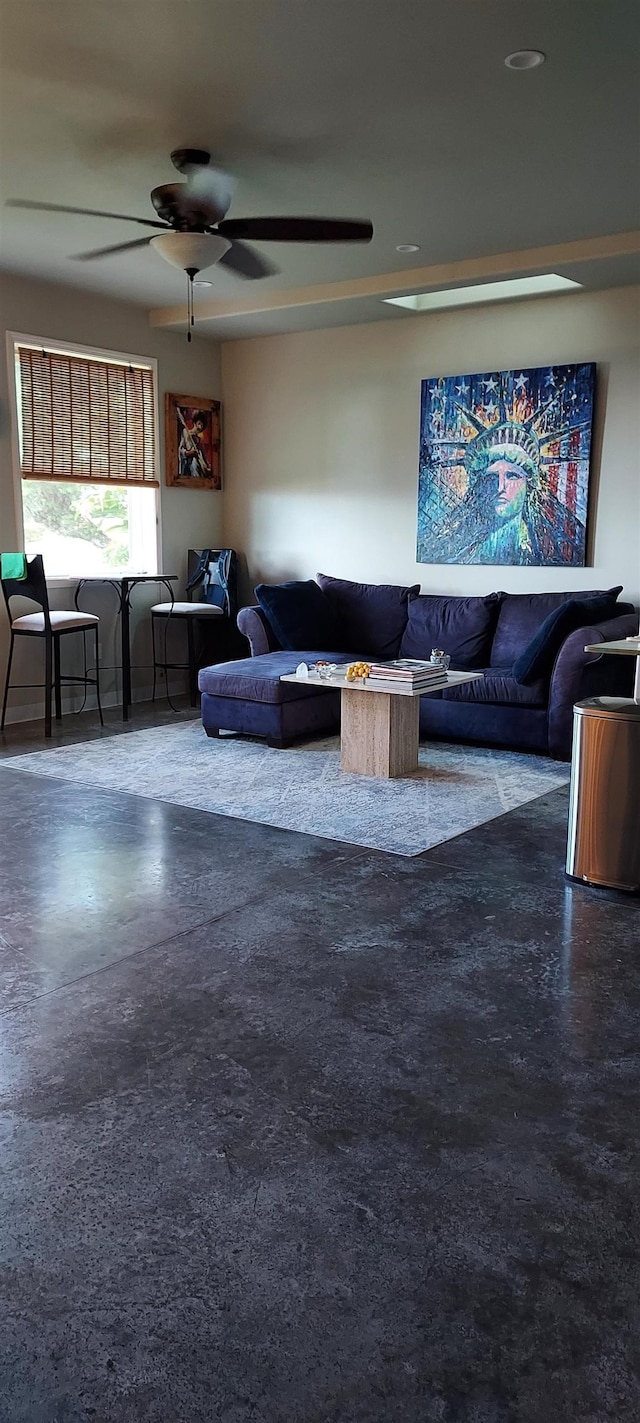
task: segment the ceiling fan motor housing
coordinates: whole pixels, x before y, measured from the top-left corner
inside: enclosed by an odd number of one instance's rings
[[[205,167],[209,165],[210,161],[210,153],[206,150],[191,148],[177,148],[170,153],[171,161],[176,169],[183,173],[187,173],[191,169],[195,167]]]
[[[211,193],[202,194],[185,183],[163,184],[153,189],[150,196],[154,207],[161,218],[177,230],[184,231],[201,230],[212,225],[223,217],[228,205],[216,201],[215,196]]]

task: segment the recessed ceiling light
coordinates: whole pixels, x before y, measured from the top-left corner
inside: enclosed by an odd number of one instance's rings
[[[445,290],[438,290],[393,298],[383,299],[385,303],[403,307],[412,311],[419,312],[471,305],[572,290],[580,290],[581,286],[576,282],[557,274],[543,274]]]
[[[543,52],[535,50],[522,50],[511,53],[507,56],[504,61],[505,66],[511,69],[520,71],[532,69],[538,67],[544,63],[546,57]]]
[[[196,287],[210,287],[214,284],[212,282],[204,280],[194,280],[193,285]]]
[[[396,251],[400,253],[412,253],[420,251],[420,246],[415,244],[400,244],[396,246]]]

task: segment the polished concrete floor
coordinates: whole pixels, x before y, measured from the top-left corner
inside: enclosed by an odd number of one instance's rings
[[[557,791],[413,860],[12,771],[11,754],[41,744],[36,728],[9,731],[0,768],[1,870],[0,969],[4,1008],[0,1040],[0,1417],[3,1423],[612,1423],[640,1418],[638,1186],[640,907],[636,901],[564,882],[566,791]],[[66,740],[95,733],[87,717],[62,724]],[[164,712],[135,709],[132,730]],[[121,733],[115,714],[104,735]]]

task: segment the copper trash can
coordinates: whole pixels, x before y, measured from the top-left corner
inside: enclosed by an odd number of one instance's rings
[[[594,885],[638,893],[640,889],[640,703],[625,698],[599,697],[583,700],[575,705],[566,874],[572,878]]]

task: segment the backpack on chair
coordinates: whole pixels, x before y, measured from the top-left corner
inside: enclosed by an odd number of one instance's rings
[[[206,549],[200,552],[195,569],[187,581],[186,587],[188,594],[200,584],[202,601],[221,608],[226,616],[231,619],[235,617],[237,609],[236,581],[237,577],[237,559],[235,551],[231,549],[214,550]]]

